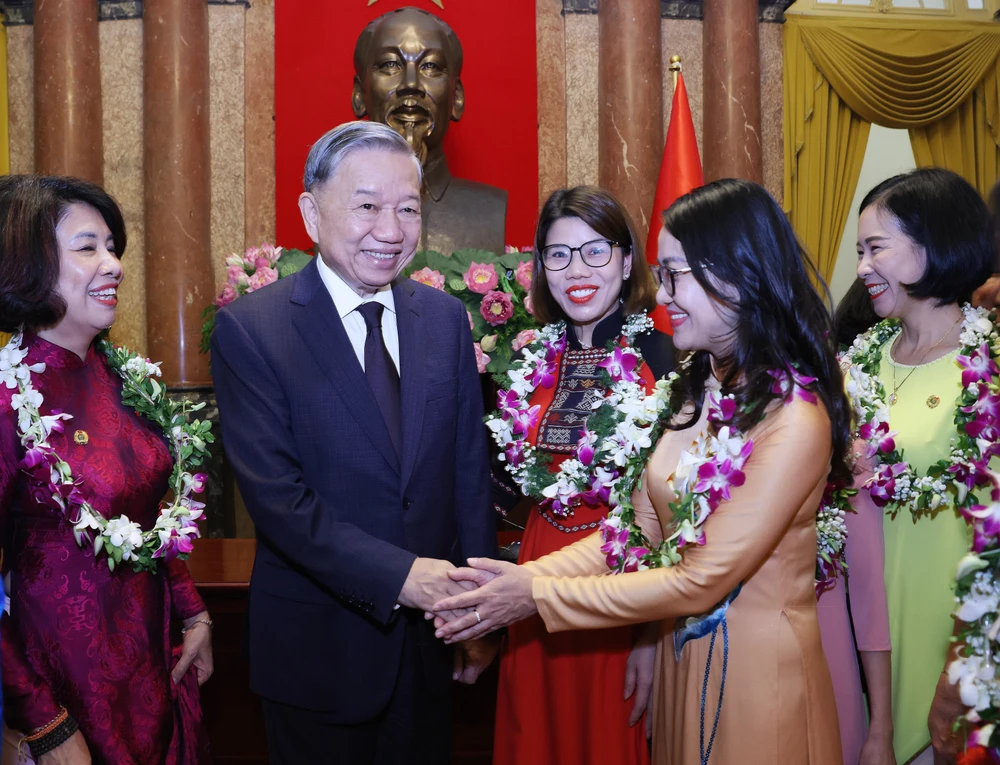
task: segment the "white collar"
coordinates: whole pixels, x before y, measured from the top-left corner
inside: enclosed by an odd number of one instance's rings
[[[318,270],[321,278],[332,298],[339,315],[342,319],[366,302],[375,301],[379,302],[388,310],[395,314],[394,298],[390,284],[378,290],[372,298],[362,298],[333,270],[327,265],[318,252],[316,255]]]

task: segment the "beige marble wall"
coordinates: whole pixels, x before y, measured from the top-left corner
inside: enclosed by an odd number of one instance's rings
[[[14,26],[7,29],[8,39],[7,54],[9,142],[10,166],[10,173],[31,173],[34,167],[33,52],[33,39],[32,28],[27,26]]]
[[[536,13],[537,87],[539,171],[539,208],[553,190],[567,186],[567,164],[566,39],[566,31],[561,0],[537,0]]]
[[[135,64],[142,59],[143,41],[141,19],[99,24],[104,160],[104,188],[115,197],[123,211],[128,239],[123,265],[126,277],[119,294],[119,305],[112,333],[114,341],[145,353],[146,347],[144,199],[143,190],[143,69]]]
[[[245,17],[244,52],[245,70],[244,129],[246,162],[245,195],[245,246],[275,241],[275,124],[274,101],[274,0],[254,0]]]
[[[566,184],[571,187],[582,184],[596,184],[598,180],[598,63],[597,52],[599,48],[598,20],[596,15],[566,15],[565,20],[566,90]]]
[[[225,281],[225,258],[229,253],[244,251],[245,197],[245,79],[243,63],[245,50],[244,7],[235,5],[209,5],[210,132],[211,170],[211,215],[212,251],[216,288],[212,293],[217,293]]]
[[[782,24],[762,24],[760,28],[762,142],[762,158],[764,185],[780,204],[783,199],[784,163],[783,136],[783,65]]]

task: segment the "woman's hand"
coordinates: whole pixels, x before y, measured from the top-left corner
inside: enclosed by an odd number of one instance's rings
[[[942,673],[939,679],[928,717],[928,726],[931,736],[931,743],[934,750],[934,765],[954,765],[957,756],[964,748],[964,733],[960,730],[955,732],[954,725],[959,716],[963,715],[967,710],[960,698],[957,686],[950,683],[946,674]]]
[[[645,730],[647,738],[651,738],[652,728],[652,716],[651,699],[655,662],[656,644],[659,633],[659,623],[648,625],[632,650],[627,661],[624,690],[625,701],[635,695],[633,706],[628,725],[634,726],[640,721],[645,712]]]
[[[858,765],[896,765],[893,747],[893,737],[891,732],[886,733],[876,728],[871,728],[860,753]]]
[[[92,760],[85,740],[79,729],[65,742],[38,758],[37,765],[91,765]]]
[[[212,675],[214,667],[211,643],[211,626],[201,622],[210,620],[208,612],[204,611],[191,618],[184,620],[184,626],[189,629],[184,633],[182,651],[179,661],[172,671],[171,676],[175,685],[180,683],[188,668],[193,665],[197,673],[198,682],[199,686],[203,685]]]
[[[449,571],[449,576],[456,581],[472,581],[482,584],[478,588],[443,600],[435,604],[434,612],[453,611],[464,608],[473,610],[468,614],[438,627],[435,635],[450,644],[478,638],[488,633],[529,617],[537,611],[532,595],[532,582],[534,577],[527,569],[511,563],[483,558],[470,558],[468,562],[471,567]],[[494,576],[487,582],[484,572]]]

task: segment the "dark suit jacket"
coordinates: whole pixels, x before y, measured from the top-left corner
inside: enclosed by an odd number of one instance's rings
[[[220,310],[210,348],[225,450],[258,533],[258,551],[250,588],[249,637],[252,689],[269,700],[332,713],[343,725],[372,719],[388,704],[399,667],[406,619],[393,606],[416,556],[461,561],[470,556],[495,556],[495,523],[489,499],[488,463],[481,393],[466,310],[457,299],[408,279],[393,288],[399,336],[403,450],[398,458],[375,399],[315,263]],[[420,646],[428,675],[442,693],[450,691],[450,653],[432,638]]]

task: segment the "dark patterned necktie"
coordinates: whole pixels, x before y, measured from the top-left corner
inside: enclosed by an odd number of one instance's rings
[[[401,416],[400,385],[398,372],[391,356],[385,345],[382,330],[382,318],[384,307],[380,302],[373,301],[361,304],[357,309],[364,319],[367,329],[364,352],[366,377],[378,404],[397,454],[401,454]]]

